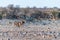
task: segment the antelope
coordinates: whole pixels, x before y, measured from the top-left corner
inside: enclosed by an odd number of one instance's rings
[[[14,25],[19,27],[25,23],[26,22],[23,21],[19,22],[14,22]]]

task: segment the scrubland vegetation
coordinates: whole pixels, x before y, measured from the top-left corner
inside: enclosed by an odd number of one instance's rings
[[[15,6],[11,4],[6,7],[0,7],[0,19],[5,19],[3,18],[8,19],[21,19],[29,21],[32,21],[36,19],[38,20],[45,19],[54,19],[52,18],[56,19],[59,19],[60,17],[60,12],[59,8],[38,8],[34,7],[32,8],[28,7],[24,8],[20,8],[17,4],[17,6]]]

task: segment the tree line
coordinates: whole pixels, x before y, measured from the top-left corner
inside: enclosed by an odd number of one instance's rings
[[[15,6],[11,4],[11,5],[6,6],[8,7],[2,7],[2,9],[0,9],[1,10],[3,11],[0,11],[0,19],[5,19],[3,18],[8,19],[21,19],[29,21],[32,21],[36,19],[38,20],[43,19],[47,19],[60,18],[60,12],[58,12],[54,11],[49,13],[40,11],[41,10],[37,10],[39,9],[35,7],[31,8],[27,7],[28,8],[20,8],[19,5]]]

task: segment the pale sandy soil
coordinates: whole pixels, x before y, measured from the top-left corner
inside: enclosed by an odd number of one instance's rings
[[[44,26],[42,22],[42,24],[36,23],[38,22],[34,23],[28,23],[30,24],[26,23],[20,27],[18,27],[14,26],[13,22],[15,21],[13,20],[14,21],[10,20],[0,20],[0,40],[60,40],[60,22],[58,21],[52,21],[49,23],[43,22],[47,24],[45,25]],[[12,24],[9,24],[9,22],[12,22]]]

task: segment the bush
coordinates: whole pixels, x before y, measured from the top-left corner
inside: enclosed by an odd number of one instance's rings
[[[5,18],[10,19],[17,19],[17,16],[15,15],[7,15],[7,17]]]
[[[20,18],[26,20],[26,18],[27,16],[22,14],[21,13]]]
[[[37,19],[38,19],[39,15],[40,16],[42,15],[39,13],[34,13],[36,14],[31,14],[31,17]]]
[[[17,19],[17,16],[15,15],[12,16],[13,19]]]
[[[0,19],[2,19],[2,15],[0,15]]]
[[[58,18],[60,18],[60,12],[58,15]]]

